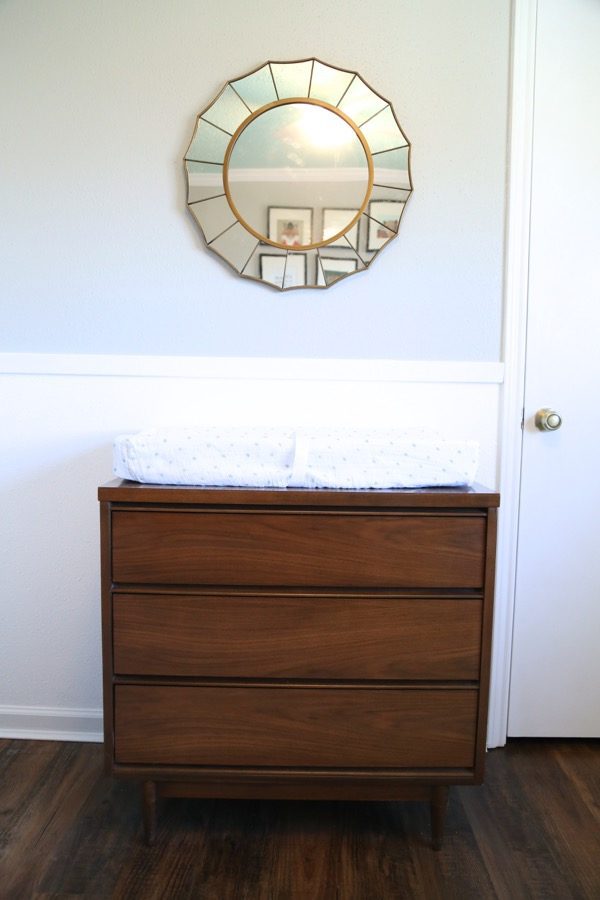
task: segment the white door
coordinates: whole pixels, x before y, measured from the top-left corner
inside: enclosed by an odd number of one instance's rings
[[[508,726],[508,736],[600,737],[600,0],[539,0],[536,56],[530,266],[523,455],[516,598]],[[557,431],[540,432],[533,423],[536,411],[547,406],[559,412],[563,424]]]

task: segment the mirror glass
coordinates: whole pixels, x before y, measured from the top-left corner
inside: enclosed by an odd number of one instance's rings
[[[366,152],[355,129],[333,110],[306,101],[275,106],[251,119],[232,144],[224,177],[225,189],[240,219],[262,240],[280,246],[306,249],[321,239],[312,232],[312,217],[301,213],[303,209],[327,208],[341,210],[336,222],[338,232],[346,230],[365,202],[369,183],[369,164]]]
[[[289,62],[270,62],[227,84],[199,117],[185,159],[188,178],[188,207],[200,227],[207,246],[244,276],[284,290],[306,287],[325,288],[367,268],[381,249],[396,237],[404,210],[412,191],[409,144],[388,101],[372,89],[357,73],[312,59]]]

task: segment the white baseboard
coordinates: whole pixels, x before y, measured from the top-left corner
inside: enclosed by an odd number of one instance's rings
[[[103,742],[103,717],[101,709],[88,709],[41,707],[0,706],[0,738],[16,739],[96,742]]]

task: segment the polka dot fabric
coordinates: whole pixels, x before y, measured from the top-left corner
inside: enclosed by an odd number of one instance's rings
[[[204,426],[193,428],[159,428],[117,437],[114,443],[114,473],[119,477],[144,483],[209,486],[340,488],[403,488],[470,485],[475,479],[478,461],[478,443],[471,441],[445,440],[429,429],[419,428],[408,429],[245,427]]]

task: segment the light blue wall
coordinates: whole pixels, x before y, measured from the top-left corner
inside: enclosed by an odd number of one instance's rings
[[[72,0],[5,0],[0,6],[1,211],[0,280],[0,351],[198,355],[497,360],[500,346],[510,0],[376,0],[365,2],[284,4],[270,0],[250,4],[235,0],[100,0],[85,3]],[[413,146],[414,193],[404,217],[399,238],[383,252],[371,270],[324,291],[300,291],[283,294],[239,279],[203,248],[201,236],[186,209],[182,159],[197,116],[225,81],[270,60],[313,56],[357,71],[392,103]]]

